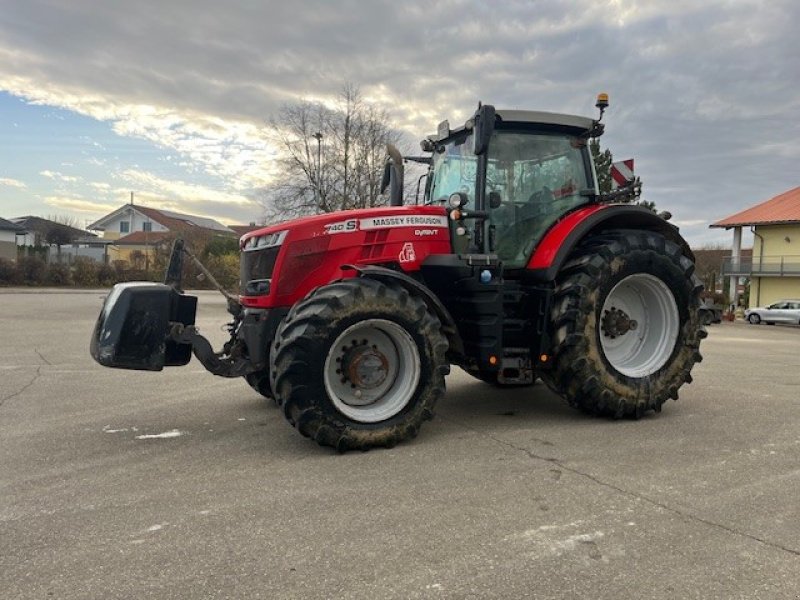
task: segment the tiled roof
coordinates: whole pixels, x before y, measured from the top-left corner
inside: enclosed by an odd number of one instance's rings
[[[239,237],[251,231],[265,227],[265,225],[229,225],[228,227],[234,231]]]
[[[800,186],[759,204],[714,223],[710,227],[728,228],[737,226],[754,225],[796,223],[800,223]]]
[[[114,243],[117,245],[154,245],[159,243],[171,236],[170,232],[151,232],[137,231],[118,239]]]
[[[28,215],[29,216],[17,217],[11,220],[30,233],[36,232],[43,236],[47,235],[48,232],[54,228],[67,232],[72,238],[85,237],[94,235],[84,230],[68,225],[56,222],[49,219]]]
[[[2,218],[0,218],[0,230],[20,232],[21,233],[25,231],[24,228],[12,222]]]
[[[202,230],[207,230],[221,233],[234,234],[232,230],[213,219],[169,211],[156,209],[140,205],[128,205],[123,206],[90,225],[88,229],[95,229],[104,230],[105,223],[126,210],[133,210],[144,215],[151,220],[157,222],[171,231]]]
[[[175,218],[169,217],[156,209],[139,205],[136,205],[134,209],[143,214],[172,231],[179,231],[191,227],[195,227],[191,223]]]
[[[232,233],[230,229],[213,219],[158,209],[136,205],[135,209],[161,224],[171,230],[178,230],[190,228],[199,228],[208,229],[221,232]]]

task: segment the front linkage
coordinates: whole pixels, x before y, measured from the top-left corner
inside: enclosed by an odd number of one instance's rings
[[[166,366],[181,366],[189,363],[192,352],[208,371],[221,377],[241,377],[266,368],[268,343],[285,311],[254,309],[244,309],[236,297],[222,289],[211,273],[185,246],[183,240],[178,239],[174,245],[163,283],[135,282],[117,284],[107,298],[93,333],[90,350],[96,361],[105,366],[141,370],[161,370]],[[190,257],[209,280],[225,297],[234,320],[226,326],[231,336],[220,352],[215,352],[207,339],[200,334],[195,324],[197,297],[182,293],[181,284],[183,255]]]

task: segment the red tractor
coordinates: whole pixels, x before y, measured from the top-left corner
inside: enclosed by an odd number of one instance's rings
[[[177,242],[164,284],[137,282],[116,285],[105,302],[91,341],[91,354],[102,366],[154,370],[188,363],[192,353],[215,375],[245,378],[254,389],[277,402],[288,421],[304,435],[340,451],[392,445],[415,436],[445,391],[445,377],[454,363],[480,380],[502,387],[530,385],[539,377],[573,406],[591,414],[621,418],[656,411],[688,381],[705,333],[699,316],[701,284],[694,275],[693,255],[676,228],[652,211],[599,193],[588,141],[604,130],[599,119],[531,111],[499,110],[483,104],[464,125],[452,130],[446,121],[422,145],[428,172],[422,204],[402,206],[403,158],[391,148],[384,181],[390,188],[390,206],[317,215],[259,229],[241,237],[240,296],[229,296],[230,340],[216,353],[194,326],[197,298],[183,293],[180,286],[181,259],[188,252]],[[607,99],[598,99],[601,118]]]

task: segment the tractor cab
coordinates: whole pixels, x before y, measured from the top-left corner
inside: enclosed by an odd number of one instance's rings
[[[422,141],[422,149],[433,153],[424,203],[449,206],[453,226],[452,231],[456,253],[496,254],[506,270],[524,268],[537,244],[548,229],[567,213],[595,200],[598,193],[593,164],[588,148],[588,137],[599,135],[599,123],[589,118],[534,111],[499,110],[484,104],[463,127],[451,131],[446,120],[440,125],[438,133]]]

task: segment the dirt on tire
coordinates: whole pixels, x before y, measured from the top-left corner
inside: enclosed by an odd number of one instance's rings
[[[588,413],[616,418],[628,416],[638,418],[649,411],[659,411],[666,400],[678,398],[678,390],[685,383],[691,382],[691,370],[694,364],[703,360],[699,351],[700,342],[706,335],[700,315],[702,284],[694,274],[694,265],[678,245],[653,232],[615,230],[590,237],[574,250],[557,277],[551,312],[551,360],[542,377],[549,387],[564,397],[570,405]],[[667,285],[674,297],[679,319],[677,337],[668,360],[656,372],[642,377],[627,376],[614,368],[606,357],[600,339],[601,312],[606,297],[617,282],[635,273],[646,273],[659,279]]]
[[[278,330],[272,349],[274,391],[286,419],[303,435],[341,452],[353,449],[365,450],[375,447],[390,447],[416,436],[422,424],[433,417],[435,405],[445,392],[444,377],[450,369],[444,357],[448,346],[439,321],[420,298],[413,296],[404,288],[365,278],[354,278],[340,281],[318,288],[294,306]],[[338,410],[325,385],[325,361],[338,335],[354,324],[367,319],[383,319],[398,324],[410,335],[416,346],[420,362],[420,375],[412,397],[399,412],[380,422],[369,423],[356,421]]]

